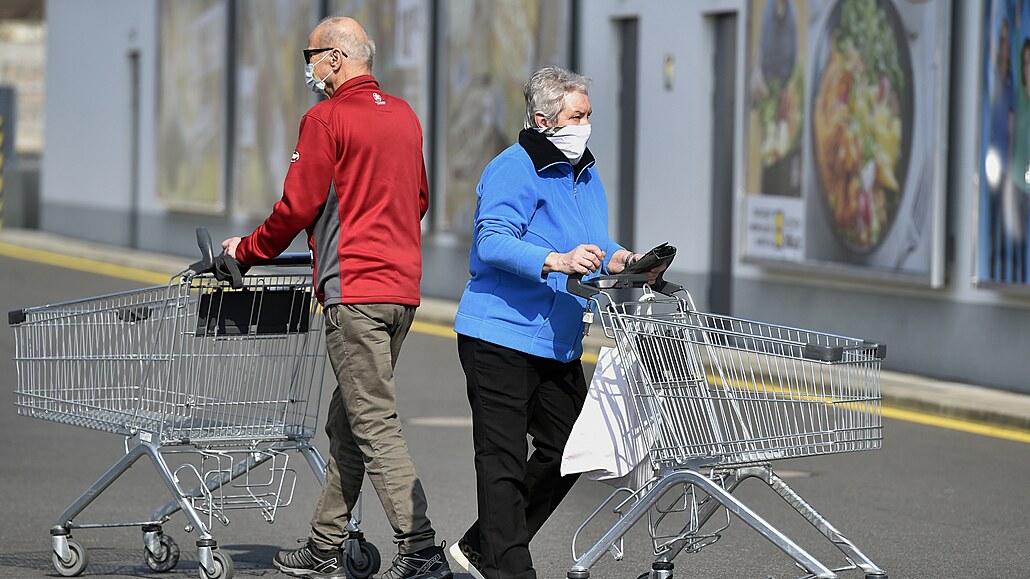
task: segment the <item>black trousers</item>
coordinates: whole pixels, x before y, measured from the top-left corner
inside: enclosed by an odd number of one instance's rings
[[[467,531],[463,539],[480,554],[487,579],[536,579],[529,548],[530,541],[573,486],[579,475],[560,476],[560,464],[564,448],[587,395],[587,386],[580,360],[566,363],[530,355],[477,339],[458,335],[458,353],[466,377],[468,397],[472,411],[477,489],[478,520]],[[529,459],[527,435],[532,436],[534,451]]]

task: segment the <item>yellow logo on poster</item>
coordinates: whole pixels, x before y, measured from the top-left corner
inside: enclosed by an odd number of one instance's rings
[[[774,216],[774,246],[777,248],[782,248],[784,239],[784,215],[782,210],[777,210]]]

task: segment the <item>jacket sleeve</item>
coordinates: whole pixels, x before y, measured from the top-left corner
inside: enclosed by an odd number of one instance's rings
[[[479,257],[484,263],[529,279],[536,279],[543,283],[545,278],[541,276],[545,259],[552,250],[522,240],[537,206],[537,194],[530,179],[515,177],[513,173],[519,169],[514,162],[506,159],[499,159],[485,170],[476,192],[479,198],[474,227],[474,241]]]
[[[305,115],[301,122],[296,154],[288,170],[281,199],[275,203],[271,213],[253,233],[243,238],[237,249],[237,259],[243,264],[251,264],[259,260],[273,258],[282,253],[299,233],[312,225],[325,205],[333,177],[336,158],[336,144],[326,125],[316,118]]]

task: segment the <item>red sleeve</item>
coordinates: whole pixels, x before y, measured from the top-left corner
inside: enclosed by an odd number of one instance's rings
[[[301,121],[296,153],[285,178],[282,198],[276,202],[269,216],[252,234],[243,238],[237,249],[236,258],[243,264],[251,264],[259,260],[273,258],[282,253],[299,233],[313,224],[326,202],[333,177],[336,158],[336,144],[327,127],[323,122],[306,114]]]

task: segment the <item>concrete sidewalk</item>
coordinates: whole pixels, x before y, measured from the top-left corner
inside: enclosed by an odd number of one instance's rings
[[[1030,431],[1030,396],[967,384],[963,384],[884,370],[881,375],[881,391],[884,404],[891,407],[998,426]],[[171,276],[183,270],[199,256],[175,256],[134,250],[81,241],[39,231],[10,229],[0,231],[0,243],[10,246],[0,254],[17,256],[17,248],[48,252]],[[423,322],[447,325],[452,325],[457,304],[453,301],[424,297],[417,318]],[[607,341],[598,327],[587,339],[586,346],[587,351],[595,351]],[[26,259],[37,260],[26,251]]]

